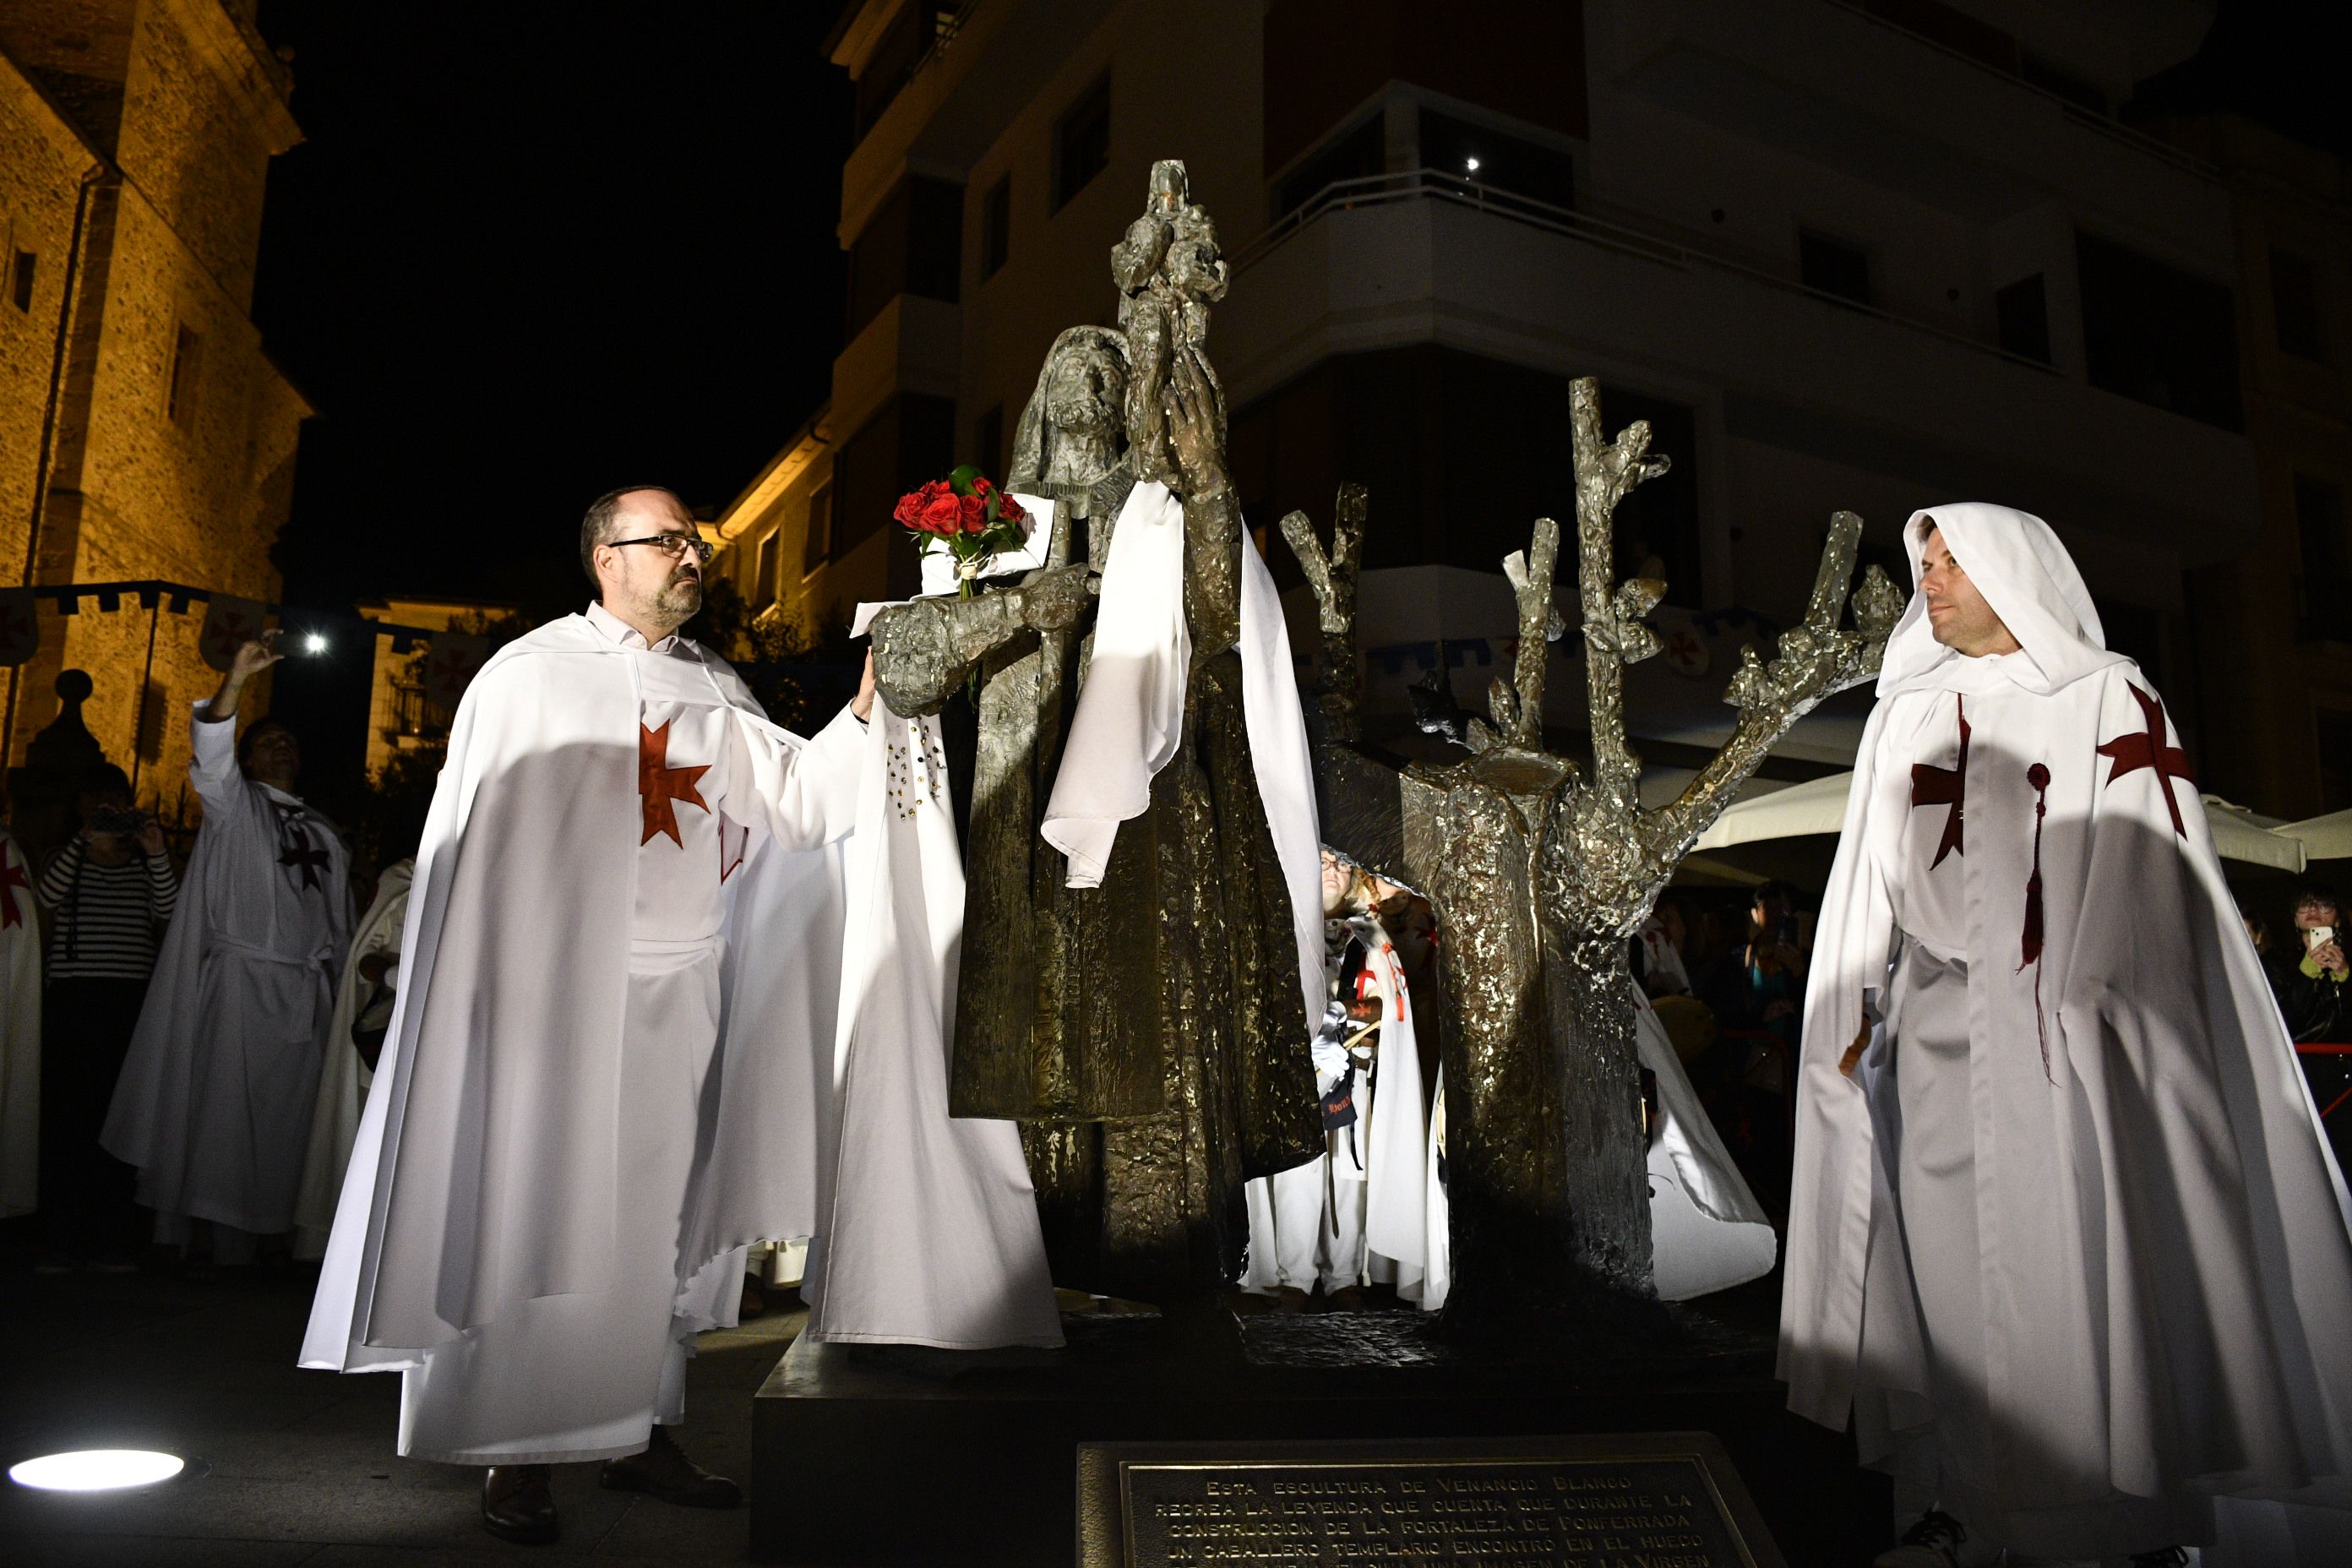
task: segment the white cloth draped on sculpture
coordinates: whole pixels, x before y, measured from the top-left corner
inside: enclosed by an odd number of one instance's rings
[[[375,897],[360,922],[338,983],[321,1053],[320,1080],[312,1114],[310,1139],[297,1192],[292,1253],[297,1259],[314,1260],[323,1256],[344,1171],[348,1166],[362,1104],[373,1074],[359,1054],[353,1028],[374,987],[359,973],[364,959],[388,952],[396,961],[414,868],[414,858],[403,858],[385,868],[379,879]]]
[[[824,1163],[803,1291],[811,1309],[806,1331],[814,1341],[912,1343],[955,1349],[1061,1345],[1060,1321],[1031,1182],[1017,1131],[1011,1121],[952,1118],[948,1108],[948,1063],[966,894],[937,718],[907,721],[877,698],[866,740],[856,827],[849,841],[838,1029],[824,1056],[835,1072],[834,1157]]]
[[[1192,651],[1184,614],[1184,512],[1164,485],[1149,481],[1135,486],[1120,513],[1103,569],[1091,653],[1040,831],[1046,842],[1068,857],[1068,886],[1098,888],[1119,825],[1147,809],[1152,781],[1181,742],[1187,673]],[[1269,570],[1244,530],[1240,535],[1240,649],[1245,725],[1257,787],[1292,907],[1305,1016],[1311,1021],[1321,1015],[1323,985],[1319,847],[1313,775],[1287,630]]]

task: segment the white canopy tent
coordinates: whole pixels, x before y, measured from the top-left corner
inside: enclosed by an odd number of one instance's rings
[[[2282,826],[2274,830],[2279,835],[2303,843],[2308,859],[2334,859],[2352,858],[2352,810],[2346,810]]]
[[[2201,796],[2217,852],[2223,858],[2291,873],[2301,872],[2308,857],[2352,856],[2352,811],[2273,829],[2272,820],[2211,795]],[[1847,773],[1809,781],[1738,802],[1725,811],[1696,842],[1697,851],[1717,850],[1750,842],[1807,835],[1837,834],[1842,826],[1853,773]],[[2321,837],[2306,837],[2306,830],[2324,830]]]

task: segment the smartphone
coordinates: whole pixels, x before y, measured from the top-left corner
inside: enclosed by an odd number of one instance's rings
[[[2303,933],[2307,952],[2336,940],[2336,931],[2332,926],[2315,926],[2305,930]]]

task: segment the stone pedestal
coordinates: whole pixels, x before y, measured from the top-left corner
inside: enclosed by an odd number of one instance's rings
[[[1446,1437],[1475,1438],[1692,1430],[1719,1437],[1788,1562],[1827,1568],[1864,1563],[1890,1537],[1886,1485],[1855,1468],[1850,1440],[1788,1415],[1762,1339],[1685,1312],[1672,1334],[1637,1342],[1609,1338],[1465,1349],[1439,1342],[1430,1322],[1410,1314],[1234,1317],[1217,1311],[1192,1319],[1076,1314],[1065,1319],[1071,1343],[1062,1352],[955,1352],[796,1342],[755,1399],[751,1537],[756,1559],[813,1564],[1067,1563],[1075,1552],[1077,1445],[1083,1441]]]

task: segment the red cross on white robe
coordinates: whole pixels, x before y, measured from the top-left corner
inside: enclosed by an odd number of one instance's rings
[[[1959,748],[1956,766],[1950,769],[1916,763],[1911,769],[1911,805],[1914,809],[1923,805],[1947,805],[1950,808],[1930,868],[1936,868],[1949,853],[1965,853],[1963,841],[1966,774],[1971,730],[1965,717],[1964,700],[1955,696],[1958,718]]]
[[[2126,682],[2142,712],[2146,728],[2141,733],[2126,732],[2096,747],[2097,752],[2111,759],[2111,769],[2105,784],[2109,785],[2129,773],[2147,767],[2155,770],[2176,834],[2185,838],[2185,826],[2179,806],[2169,784],[2174,777],[2193,784],[2184,750],[2164,744],[2167,726],[2161,700]]]
[[[683,843],[675,811],[675,803],[682,802],[709,812],[709,808],[695,786],[710,764],[673,768],[666,764],[671,721],[656,729],[640,725],[639,788],[643,807],[642,846],[657,834],[666,834],[682,849]]]

